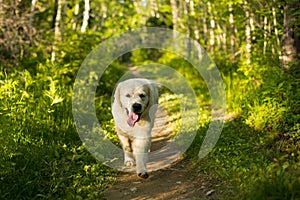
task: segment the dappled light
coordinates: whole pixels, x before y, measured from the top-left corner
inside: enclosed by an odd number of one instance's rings
[[[300,199],[300,30],[300,3],[296,0],[225,1],[191,0],[119,0],[115,1],[101,0],[57,0],[53,1],[39,0],[0,0],[0,199],[245,199]],[[124,166],[124,156],[112,112],[112,103],[116,100],[113,95],[118,83],[134,77],[150,79],[158,83],[159,95],[157,110],[151,135],[151,143],[146,164],[149,175],[148,180],[137,177],[135,166]],[[139,114],[124,108],[124,113],[131,117],[131,126],[140,121]]]

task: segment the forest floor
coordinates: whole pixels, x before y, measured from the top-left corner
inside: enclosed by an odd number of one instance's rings
[[[149,199],[153,200],[176,199],[188,200],[197,199],[220,199],[222,196],[222,184],[220,181],[211,179],[208,175],[202,174],[193,169],[191,161],[187,159],[181,159],[179,158],[175,164],[167,166],[156,171],[150,172],[150,175],[148,179],[139,178],[135,173],[120,172],[117,176],[117,181],[104,191],[104,198],[108,200],[116,200],[120,199],[125,200],[136,200]],[[152,142],[151,151],[155,151],[170,142],[170,136],[172,132],[172,128],[170,128],[172,119],[167,119],[164,110],[159,107],[152,134]]]

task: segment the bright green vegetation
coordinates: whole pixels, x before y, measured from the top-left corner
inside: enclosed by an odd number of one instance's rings
[[[91,50],[104,40],[129,29],[147,26],[175,28],[195,39],[196,33],[200,33],[199,43],[204,46],[218,66],[226,87],[228,114],[223,131],[217,144],[211,153],[200,161],[197,156],[210,121],[210,97],[205,82],[197,71],[183,59],[168,52],[149,49],[138,50],[121,56],[109,66],[100,80],[95,99],[98,119],[111,141],[118,143],[110,110],[111,95],[116,83],[129,67],[155,62],[172,67],[185,77],[197,96],[200,107],[200,121],[196,138],[186,154],[199,174],[206,175],[221,183],[225,199],[300,199],[300,85],[299,64],[294,64],[289,68],[283,67],[281,57],[282,50],[280,40],[284,30],[283,1],[273,1],[272,5],[266,0],[251,2],[243,1],[219,1],[213,2],[190,0],[193,4],[185,5],[183,0],[176,1],[179,16],[177,22],[173,21],[171,1],[162,1],[157,5],[157,9],[147,9],[143,12],[143,8],[127,1],[91,1],[90,19],[86,31],[80,31],[82,16],[74,13],[77,3],[81,14],[84,10],[84,1],[68,0],[68,5],[61,7],[64,12],[60,22],[60,34],[54,36],[53,32],[57,10],[57,5],[61,0],[52,1],[38,0],[33,22],[30,17],[30,1],[1,1],[0,22],[3,22],[0,32],[0,61],[0,199],[101,199],[105,188],[115,180],[117,172],[97,161],[84,147],[75,129],[72,113],[72,92],[74,80],[82,62]],[[178,114],[179,110],[176,98],[165,90],[163,96],[164,100],[169,98],[169,102],[164,101],[165,109],[171,115]],[[246,34],[245,25],[250,23],[249,16],[255,16],[254,29],[250,27],[250,37],[251,50],[245,48],[249,43],[249,35]],[[235,18],[233,24],[227,24],[231,15]],[[214,44],[208,42],[212,37],[211,33],[215,33]],[[52,49],[55,49],[56,57],[51,61]],[[212,19],[218,28],[210,28]],[[15,19],[19,26],[6,19]],[[299,10],[292,15],[299,18]],[[299,27],[299,19],[292,24]],[[206,36],[203,22],[207,24]],[[217,37],[225,39],[218,42]],[[265,16],[269,24],[264,23]],[[180,123],[172,122],[177,127]],[[153,12],[160,17],[154,17]],[[223,34],[225,28],[227,35]],[[273,25],[276,18],[277,24]],[[231,47],[231,41],[235,42]]]
[[[0,159],[1,166],[0,193],[2,199],[32,199],[36,198],[53,199],[63,198],[72,199],[91,199],[100,198],[103,190],[110,182],[114,180],[113,176],[114,172],[95,160],[85,149],[80,140],[73,123],[71,108],[72,83],[70,78],[67,74],[70,69],[56,66],[48,63],[37,65],[34,75],[26,70],[15,71],[8,74],[2,73],[0,84],[0,100],[1,146],[0,150],[2,155]]]
[[[272,70],[269,68],[262,77],[259,81],[264,83],[253,83],[244,76],[236,72],[229,76],[223,75],[227,86],[228,103],[229,107],[228,113],[229,115],[218,143],[210,154],[202,160],[195,159],[194,165],[199,172],[223,181],[228,190],[224,194],[224,199],[232,198],[237,199],[300,199],[300,153],[299,149],[300,145],[299,118],[299,88],[297,87],[298,81],[292,76],[283,73],[280,69]],[[199,134],[193,145],[187,155],[193,159],[202,142],[207,130],[208,123],[199,129]],[[233,96],[228,91],[235,91]],[[269,66],[266,62],[265,64],[259,66]]]
[[[1,170],[1,196],[8,199],[21,198],[78,198],[91,199],[101,197],[103,189],[114,180],[115,172],[96,161],[84,147],[81,142],[74,127],[71,110],[71,101],[73,77],[75,72],[68,65],[62,66],[46,62],[40,64],[31,72],[27,70],[14,70],[8,73],[2,72],[1,77],[0,100],[1,112]],[[187,79],[195,90],[199,99],[201,121],[197,136],[187,154],[192,160],[198,171],[220,180],[227,185],[225,195],[248,199],[262,199],[268,197],[272,199],[297,199],[299,195],[300,181],[299,176],[300,158],[299,149],[300,141],[298,112],[299,106],[297,80],[288,74],[283,74],[282,70],[278,69],[266,72],[259,81],[264,83],[254,83],[240,72],[222,72],[222,65],[220,67],[227,89],[228,113],[230,117],[226,122],[220,138],[216,146],[210,154],[202,160],[198,160],[197,156],[201,143],[206,132],[210,117],[208,92],[200,75],[187,73]],[[99,121],[111,140],[117,142],[110,110],[110,95],[115,83],[125,71],[126,67],[113,63],[99,84],[96,100],[99,114]],[[186,62],[166,53],[159,62],[173,66],[178,72],[193,70]],[[178,113],[178,109],[172,105],[173,99],[166,111],[171,114]],[[112,77],[106,81],[105,77]]]

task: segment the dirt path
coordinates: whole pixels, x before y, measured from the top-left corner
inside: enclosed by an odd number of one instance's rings
[[[180,157],[177,163],[159,170],[151,172],[149,178],[145,180],[140,178],[134,173],[128,173],[120,172],[115,183],[104,192],[105,199],[110,200],[141,200],[149,199],[154,200],[177,199],[187,200],[198,199],[219,199],[220,195],[219,190],[220,185],[217,181],[211,180],[207,176],[199,174],[191,169],[189,160],[180,160]],[[170,142],[170,136],[172,132],[172,119],[166,117],[166,114],[161,106],[159,107],[153,130],[151,151],[158,150],[169,142]]]
[[[118,178],[117,182],[105,191],[105,199],[110,200],[149,200],[147,199],[156,200],[164,200],[168,199],[183,200],[206,199],[220,199],[221,196],[220,191],[220,186],[218,182],[209,179],[209,178],[202,175],[198,175],[194,172],[186,169],[189,162],[184,160],[169,168],[157,171],[151,173],[149,178],[145,180],[138,177],[134,174],[128,173],[121,173]]]

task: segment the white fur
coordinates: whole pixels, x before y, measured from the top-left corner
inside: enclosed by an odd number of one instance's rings
[[[114,96],[114,100],[112,106],[112,112],[115,122],[117,133],[120,141],[123,148],[124,154],[124,164],[127,166],[132,166],[136,165],[136,171],[138,175],[146,179],[148,176],[146,165],[148,154],[150,148],[151,142],[151,130],[153,126],[155,114],[157,109],[158,99],[158,91],[156,83],[146,79],[136,78],[134,79],[130,79],[119,83],[115,91]],[[139,121],[135,123],[134,127],[129,126],[127,122],[128,116],[128,112],[132,112],[132,105],[136,103],[141,104],[141,109]]]

